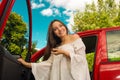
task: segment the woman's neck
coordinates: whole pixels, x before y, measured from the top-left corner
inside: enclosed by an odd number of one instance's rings
[[[70,40],[70,35],[66,35],[60,40],[62,40],[61,44],[64,44],[69,42]]]

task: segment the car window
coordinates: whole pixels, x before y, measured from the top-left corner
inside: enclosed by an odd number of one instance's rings
[[[4,32],[2,36],[1,44],[5,47],[6,47],[9,52],[14,55],[16,55],[21,54],[23,58],[25,58],[27,53],[27,46],[28,48],[26,41],[28,41],[29,36],[28,35],[29,26],[28,28],[29,24],[28,13],[26,2],[26,0],[20,1],[22,0],[16,0],[12,8],[11,12],[7,21],[6,26],[4,30]],[[19,3],[22,4],[22,8],[20,5],[18,5]]]
[[[107,46],[108,60],[111,61],[120,61],[120,30],[116,30],[114,31],[109,31],[106,33],[107,39]]]
[[[95,35],[91,36],[82,37],[82,39],[86,47],[86,56],[88,63],[88,65],[91,77],[92,78],[93,71],[94,63],[94,59],[96,58],[94,58],[96,50],[97,36]]]

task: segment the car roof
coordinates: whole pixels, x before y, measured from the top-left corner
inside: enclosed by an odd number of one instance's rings
[[[77,32],[77,34],[81,36],[93,34],[97,34],[102,31],[107,31],[116,30],[120,30],[120,26],[115,26],[107,28],[103,28],[92,30],[88,30],[80,32]]]

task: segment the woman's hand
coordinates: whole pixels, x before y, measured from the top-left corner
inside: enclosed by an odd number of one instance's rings
[[[55,48],[54,47],[51,51],[51,53],[56,55],[63,54],[67,56],[69,56],[69,53],[68,52],[61,49]]]
[[[17,59],[20,63],[29,68],[31,68],[31,63],[26,62],[24,59],[20,58],[18,59]]]
[[[24,63],[26,63],[24,62],[26,61],[21,58],[20,58],[16,60],[20,61],[19,62],[23,64]]]

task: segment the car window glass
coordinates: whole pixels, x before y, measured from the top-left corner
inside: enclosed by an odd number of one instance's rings
[[[108,59],[110,61],[120,61],[120,30],[115,30],[117,31],[109,31],[105,34],[107,34],[107,45]]]

